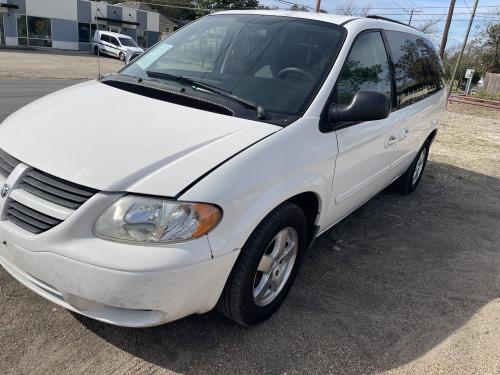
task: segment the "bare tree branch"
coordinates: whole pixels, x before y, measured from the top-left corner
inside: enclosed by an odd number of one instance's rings
[[[357,5],[355,0],[348,0],[339,6],[338,10],[336,10],[337,15],[338,14],[345,15],[357,15],[366,16],[370,14],[371,12],[371,5],[365,5],[360,8]]]
[[[437,31],[435,27],[435,25],[442,21],[445,17],[437,17],[433,18],[427,19],[419,23],[416,27],[419,30],[424,33],[429,34],[433,34]]]

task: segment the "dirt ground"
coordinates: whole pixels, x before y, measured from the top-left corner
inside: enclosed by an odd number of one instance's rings
[[[98,77],[99,73],[99,66],[97,56],[90,53],[55,52],[12,50],[5,50],[0,49],[0,79],[5,78],[35,78],[40,79],[44,78],[59,79],[94,79]],[[101,75],[117,71],[125,64],[117,59],[105,56],[99,58]]]
[[[318,239],[308,253],[296,283],[284,304],[275,316],[258,326],[247,329],[234,325],[215,312],[186,318],[163,326],[145,329],[119,328],[74,315],[44,300],[22,286],[0,268],[0,372],[10,374],[255,374],[500,374],[500,122],[499,111],[453,103],[445,114],[420,186],[415,193],[403,197],[387,189]]]

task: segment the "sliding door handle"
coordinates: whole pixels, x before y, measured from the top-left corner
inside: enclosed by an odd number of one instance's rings
[[[390,135],[388,139],[385,142],[385,146],[386,148],[398,142],[398,140],[396,136],[392,135]]]

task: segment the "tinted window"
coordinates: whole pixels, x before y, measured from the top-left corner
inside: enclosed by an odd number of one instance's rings
[[[101,34],[101,41],[106,42],[110,42],[110,38],[109,35]]]
[[[340,104],[349,104],[356,93],[361,90],[368,90],[377,91],[385,94],[391,99],[391,76],[386,52],[382,37],[379,32],[372,32],[363,34],[355,40],[346,62],[345,62],[336,84],[336,102]]]
[[[441,63],[436,53],[434,46],[427,40],[422,37],[407,33],[390,31],[386,32],[389,44],[389,47],[394,65],[397,94],[398,109],[423,99],[437,91],[443,88],[442,74],[443,74]]]
[[[110,36],[110,43],[117,46],[119,45],[118,40],[114,37]]]

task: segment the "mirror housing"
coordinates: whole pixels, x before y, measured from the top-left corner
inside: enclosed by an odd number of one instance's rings
[[[391,109],[391,103],[389,98],[385,94],[375,91],[363,90],[357,92],[349,105],[345,105],[332,103],[328,109],[328,118],[330,122],[359,122],[385,119],[390,115]]]

